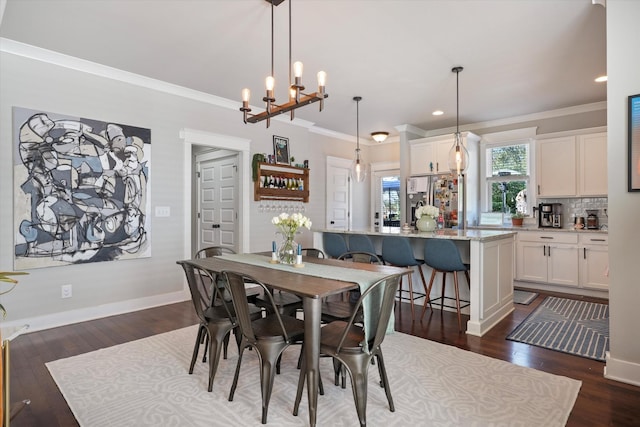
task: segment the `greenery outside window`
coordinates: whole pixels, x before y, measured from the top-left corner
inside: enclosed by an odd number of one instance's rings
[[[485,165],[485,171],[486,199],[482,202],[488,212],[500,212],[508,214],[519,212],[525,215],[531,215],[531,199],[526,198],[530,182],[531,160],[531,144],[527,142],[488,144],[484,149]]]

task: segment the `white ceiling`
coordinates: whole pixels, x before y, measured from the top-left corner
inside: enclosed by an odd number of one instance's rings
[[[397,134],[395,126],[408,124],[427,130],[456,126],[456,80],[451,68],[458,65],[465,67],[460,76],[460,126],[597,102],[606,101],[606,83],[594,84],[594,78],[606,73],[605,7],[583,0],[293,0],[292,57],[304,63],[303,82],[311,93],[316,88],[316,71],[326,70],[328,99],[321,114],[315,104],[298,110],[296,116],[314,123],[317,127],[351,135],[356,134],[354,95],[363,96],[360,106],[360,136],[382,130]],[[271,71],[271,5],[263,0],[7,0],[0,28],[0,37],[26,43],[237,101],[239,108],[241,88],[250,87],[252,94],[251,105],[263,108],[264,79]],[[286,96],[288,53],[288,1],[275,8],[275,59],[276,97],[280,103]],[[439,108],[446,113],[436,118],[430,113]],[[266,126],[262,123],[246,126]]]

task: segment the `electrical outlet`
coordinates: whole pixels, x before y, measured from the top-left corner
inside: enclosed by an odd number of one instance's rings
[[[72,285],[70,284],[66,284],[68,285],[62,285],[61,288],[61,298],[71,298],[72,296]]]

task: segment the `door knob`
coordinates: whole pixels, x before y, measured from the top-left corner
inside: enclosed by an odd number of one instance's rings
[[[334,224],[336,223],[332,220],[331,222],[330,220],[330,224]]]

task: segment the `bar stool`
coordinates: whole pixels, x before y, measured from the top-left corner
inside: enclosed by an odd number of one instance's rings
[[[409,293],[409,298],[411,306],[411,310],[412,320],[415,320],[414,303],[414,299],[422,297],[427,297],[428,293],[427,287],[423,272],[421,267],[422,263],[415,258],[408,238],[397,236],[388,236],[383,238],[382,247],[382,255],[383,261],[387,264],[401,267],[410,268],[417,266],[421,277],[425,293],[417,292],[413,292],[412,281],[412,275],[408,273]],[[408,298],[402,296],[404,280],[401,280],[399,288],[399,296],[400,300]]]
[[[461,300],[459,295],[458,272],[463,271],[466,276],[468,285],[470,283],[468,269],[468,264],[464,264],[461,258],[460,253],[453,241],[442,239],[429,239],[425,241],[424,250],[424,263],[428,266],[432,268],[432,272],[427,291],[427,297],[423,306],[421,317],[421,321],[426,311],[426,304],[430,303],[433,310],[433,301],[440,301],[441,310],[445,307],[456,308],[458,317],[459,330],[462,332],[461,309],[470,305],[470,302],[466,300]],[[430,294],[437,271],[442,273],[442,293],[441,297],[430,299]],[[455,298],[445,296],[446,273],[453,273],[454,283]],[[444,299],[454,299],[456,304],[455,306],[444,305]],[[461,302],[466,304],[461,306]]]
[[[349,251],[364,252],[373,253],[371,254],[376,254],[375,248],[371,240],[368,235],[362,235],[354,234],[350,235],[348,241]]]
[[[341,234],[335,233],[329,233],[325,232],[323,235],[323,247],[325,254],[332,258],[338,258],[342,254],[348,251],[347,245],[345,239]]]

